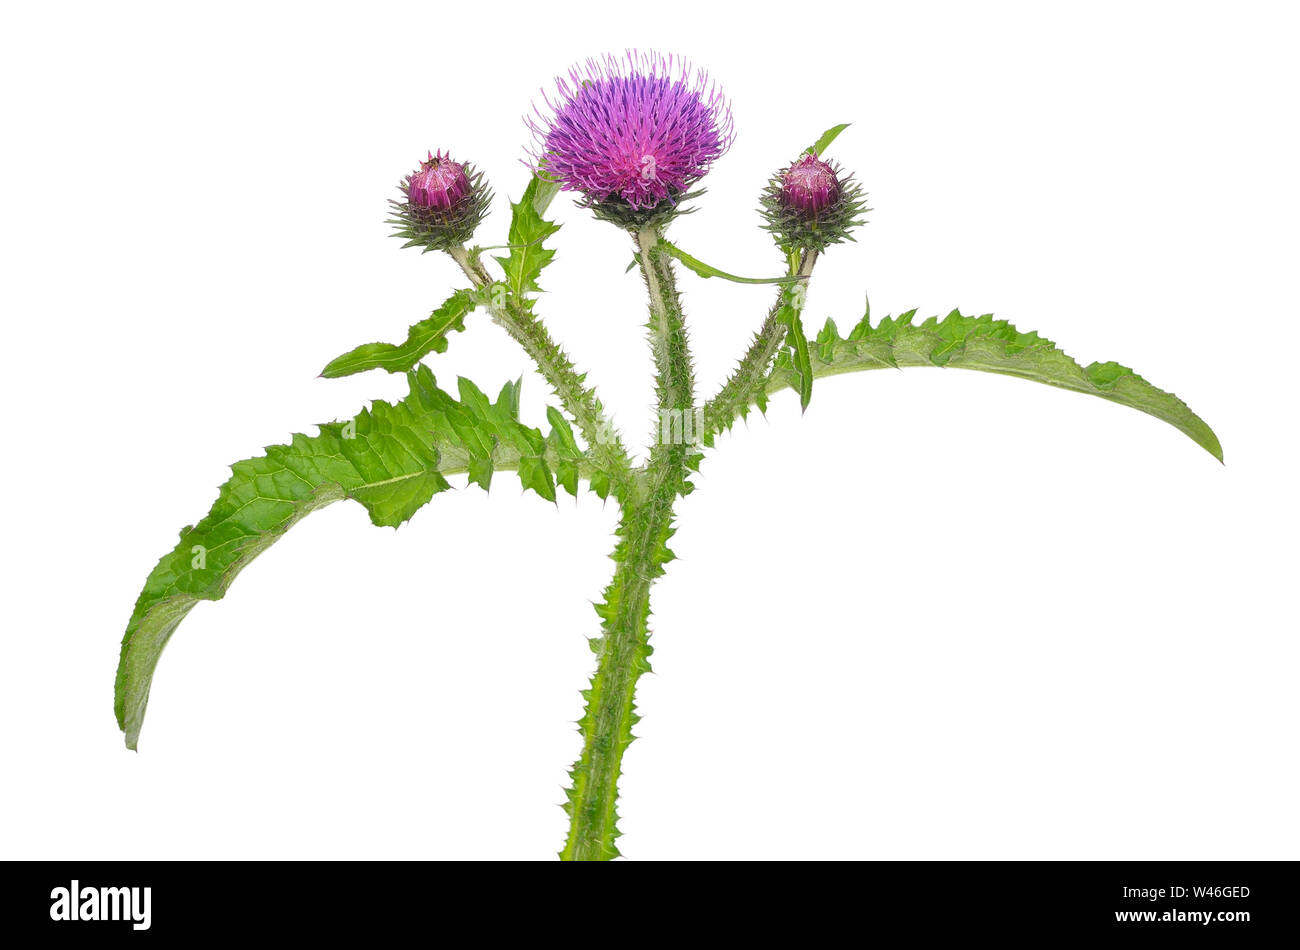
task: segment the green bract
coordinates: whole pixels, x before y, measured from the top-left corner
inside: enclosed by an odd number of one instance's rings
[[[720,433],[783,389],[794,389],[806,409],[816,378],[878,368],[943,367],[999,373],[1084,393],[1139,409],[1174,426],[1219,460],[1223,454],[1214,432],[1180,400],[1117,363],[1078,364],[1048,340],[991,317],[960,314],[914,322],[914,312],[872,323],[869,312],[844,336],[831,321],[810,341],[801,324],[807,287],[825,240],[785,241],[784,273],[771,278],[736,278],[665,241],[660,222],[617,222],[631,231],[633,256],[647,286],[649,335],[656,377],[655,440],[646,463],[635,465],[593,390],[549,334],[534,308],[539,278],[556,253],[546,244],[559,228],[545,217],[559,186],[533,176],[513,210],[504,254],[490,267],[481,250],[454,243],[445,247],[469,281],[412,328],[403,344],[367,343],[329,362],[322,375],[335,378],[375,368],[408,375],[409,395],[395,403],[377,401],[351,419],[322,425],[317,436],[296,435],[255,458],[237,462],[207,516],[188,529],[150,574],[126,628],[116,682],[116,716],[130,749],[137,745],[156,665],[167,642],[195,603],[222,598],[238,573],[302,518],[323,506],[349,498],[365,507],[376,525],[398,526],[450,486],[448,479],[458,475],[486,489],[497,471],[514,471],[524,487],[553,502],[560,487],[576,496],[581,483],[620,507],[614,575],[597,607],[602,634],[591,642],[598,660],[579,727],[583,741],[566,796],[571,828],[560,855],[568,860],[617,857],[617,786],[623,754],[634,738],[636,681],[649,667],[650,590],[670,560],[676,500],[691,490],[690,477]],[[678,262],[702,277],[776,283],[775,299],[736,368],[717,394],[702,400],[696,391],[689,341],[677,286]],[[519,419],[519,382],[507,382],[492,400],[474,383],[460,379],[454,396],[440,388],[423,358],[442,351],[475,310],[483,310],[529,353],[559,404],[547,409],[545,429]],[[813,147],[819,155],[844,127],[836,126]]]

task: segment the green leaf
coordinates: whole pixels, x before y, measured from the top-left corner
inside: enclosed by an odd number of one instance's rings
[[[849,127],[850,123],[845,123],[834,126],[823,133],[821,137],[811,146],[805,150],[805,154],[815,154],[819,157],[822,157],[833,142],[843,131]]]
[[[783,284],[799,282],[807,279],[797,275],[789,275],[772,278],[749,278],[737,276],[721,270],[705,263],[690,255],[661,237],[659,245],[664,251],[681,262],[686,267],[703,278],[719,277],[733,282],[745,284]],[[639,255],[633,259],[633,267],[639,262]]]
[[[834,346],[840,339],[836,325],[832,319],[828,318],[827,322],[815,339],[819,359],[825,362],[834,358]]]
[[[812,356],[802,322],[802,312],[805,300],[806,285],[783,288],[774,321],[787,327],[777,366],[781,364],[782,357],[795,389],[799,394],[801,411],[805,411],[810,403],[814,376],[811,362]],[[798,259],[792,254],[790,261],[791,270],[798,269]],[[820,348],[824,351],[825,329],[817,339]]]
[[[933,317],[914,325],[915,310],[871,325],[869,312],[843,339],[830,321],[817,338],[817,350],[812,359],[813,376],[822,377],[863,370],[900,367],[931,366],[967,369],[1013,376],[1095,396],[1143,411],[1176,427],[1221,462],[1224,456],[1218,438],[1208,425],[1175,395],[1156,388],[1129,368],[1113,362],[1094,363],[1084,367],[1057,348],[1055,344],[1033,332],[1021,332],[1005,320],[995,319],[992,315],[966,316],[955,310],[942,319]],[[787,352],[779,360],[766,388],[768,394],[800,384],[800,374]]]
[[[489,491],[494,468],[490,455],[483,457],[471,457],[467,463],[468,483],[477,484],[485,491]]]
[[[791,371],[794,382],[794,387],[799,394],[801,410],[805,412],[810,402],[814,375],[812,370],[810,349],[803,327],[800,313],[797,308],[787,307],[783,309],[783,317],[788,327],[786,340],[791,358]]]
[[[520,457],[518,471],[521,482],[525,490],[532,489],[547,500],[553,502],[557,501],[554,480],[545,459],[538,457]]]
[[[321,425],[318,436],[295,435],[288,444],[270,446],[263,455],[236,463],[207,517],[182,532],[179,542],[153,569],[136,603],[123,640],[115,694],[115,712],[129,748],[135,748],[146,709],[152,677],[161,652],[179,624],[199,600],[219,600],[242,569],[306,515],[336,501],[351,498],[363,505],[376,525],[398,526],[434,496],[450,487],[446,475],[465,472],[486,489],[494,469],[517,469],[523,486],[554,502],[555,492],[543,434],[517,421],[519,383],[508,383],[494,404],[474,384],[461,380],[461,401],[440,390],[427,366],[408,373],[410,395],[395,404],[378,401],[351,420]]]
[[[550,205],[560,192],[563,184],[559,181],[547,179],[535,175],[525,191],[526,197],[531,190],[531,200],[533,211],[540,217],[544,217]]]
[[[534,176],[530,181],[520,201],[512,204],[512,218],[508,239],[511,251],[507,257],[495,257],[505,271],[507,284],[517,296],[541,291],[537,281],[542,269],[552,261],[555,251],[544,248],[542,242],[561,227],[547,220],[543,216],[559,189],[559,185]]]
[[[599,470],[594,470],[590,473],[589,482],[591,490],[603,500],[607,499],[611,489],[611,478],[606,472]]]
[[[547,413],[552,429],[547,441],[551,448],[556,459],[555,470],[556,482],[567,490],[573,497],[577,495],[579,472],[583,454],[577,444],[570,423],[558,409],[548,406]]]
[[[407,372],[430,352],[446,352],[449,332],[464,330],[464,318],[476,305],[474,294],[468,290],[458,290],[427,318],[411,326],[406,341],[399,345],[377,342],[362,345],[330,362],[319,375],[328,378],[337,378],[376,368],[382,368],[391,373]]]

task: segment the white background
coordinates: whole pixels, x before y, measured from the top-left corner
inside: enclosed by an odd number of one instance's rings
[[[1284,4],[749,4],[424,4],[7,5],[0,28],[4,454],[4,672],[0,858],[549,858],[563,841],[562,792],[585,684],[615,512],[589,495],[547,506],[503,473],[493,490],[442,494],[400,531],[371,528],[361,507],[342,503],[308,519],[241,576],[224,602],[199,604],[164,654],[138,755],[124,751],[110,708],[119,639],[146,573],[210,504],[230,462],[405,388],[399,376],[316,379],[325,361],[363,341],[398,339],[459,280],[449,259],[400,250],[382,222],[395,184],[428,149],[447,148],[485,168],[499,196],[478,240],[498,244],[524,181],[522,115],[552,76],[590,54],[636,46],[681,52],[708,68],[731,95],[739,138],[710,176],[700,210],[673,227],[679,245],[732,272],[773,273],[780,263],[753,210],[765,177],[833,123],[852,121],[832,155],[860,175],[875,209],[857,244],[833,249],[817,268],[808,320],[852,326],[869,289],[874,312],[993,312],[1054,339],[1083,363],[1115,358],[1186,399],[1223,438],[1225,467],[1169,426],[1127,408],[1014,379],[935,369],[847,376],[820,383],[805,418],[790,393],[719,444],[680,510],[679,559],[655,591],[655,674],[642,681],[640,737],[624,763],[621,848],[634,858],[1298,858],[1295,384],[1297,154],[1294,8]],[[649,437],[650,369],[629,242],[564,198],[543,313],[635,443]],[[772,290],[683,277],[703,394],[715,389],[761,318]],[[526,359],[481,313],[432,365],[446,385],[463,373],[490,388],[529,370]],[[528,375],[524,412],[539,425],[546,387]]]

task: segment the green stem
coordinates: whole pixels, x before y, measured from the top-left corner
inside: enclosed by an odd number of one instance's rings
[[[763,398],[770,373],[785,341],[789,328],[789,307],[801,312],[808,280],[784,286],[779,290],[777,299],[737,368],[716,395],[706,403],[702,411],[701,435],[706,444],[712,444],[713,437],[730,427],[738,416],[747,412],[751,406]],[[810,279],[817,257],[816,251],[805,251],[800,262],[790,267],[790,273]]]
[[[680,464],[693,450],[694,374],[685,325],[671,257],[656,228],[644,228],[637,233],[638,256],[650,301],[649,337],[656,367],[657,423],[649,466],[650,471]]]
[[[662,250],[658,231],[644,228],[636,235],[650,302],[649,335],[655,359],[658,401],[655,439],[648,465],[637,474],[641,490],[624,501],[614,558],[618,566],[598,611],[603,621],[603,635],[592,642],[599,661],[589,689],[583,695],[587,702],[579,727],[583,738],[582,754],[570,772],[571,786],[567,791],[570,831],[560,857],[565,860],[606,860],[617,857],[617,786],[624,751],[633,740],[632,728],[638,719],[634,703],[636,682],[649,668],[649,641],[650,588],[672,556],[666,545],[671,533],[675,498],[689,490],[686,476],[693,447],[689,440],[694,397],[693,372],[681,307],[670,257]]]
[[[585,386],[583,375],[578,373],[569,357],[553,340],[544,325],[525,302],[520,302],[503,284],[494,282],[482,263],[461,246],[448,252],[478,289],[489,288],[489,307],[493,320],[524,348],[556,394],[565,410],[576,423],[596,466],[608,475],[617,498],[629,497],[635,486],[630,457],[592,388]]]
[[[638,720],[634,705],[635,687],[640,675],[650,669],[651,647],[648,642],[649,595],[652,582],[663,573],[663,565],[671,556],[664,544],[671,533],[672,501],[661,496],[626,508],[618,530],[619,542],[613,555],[618,567],[597,610],[603,621],[603,635],[591,642],[599,660],[589,688],[582,693],[587,703],[579,727],[583,742],[582,754],[571,770],[566,809],[570,817],[569,834],[560,856],[562,860],[606,860],[617,857],[617,786],[623,754],[633,739],[632,728]]]

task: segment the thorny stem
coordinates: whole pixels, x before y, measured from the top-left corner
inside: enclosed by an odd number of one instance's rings
[[[694,410],[694,383],[692,362],[671,258],[660,246],[660,234],[655,228],[644,228],[637,233],[638,256],[650,299],[649,337],[656,367],[657,414],[655,436],[649,466],[650,470],[667,465],[689,453],[692,447],[686,443],[690,422],[677,428],[677,421]]]
[[[737,368],[716,395],[706,403],[702,411],[701,436],[707,444],[712,444],[710,440],[731,425],[739,414],[746,411],[764,394],[768,378],[788,332],[788,324],[783,318],[783,310],[790,305],[802,311],[808,280],[780,287],[777,299]],[[810,279],[818,255],[816,251],[804,251],[797,270],[791,266],[791,273]]]
[[[570,359],[553,340],[543,324],[529,308],[509,293],[491,293],[487,301],[493,320],[524,348],[559,398],[564,409],[575,421],[598,468],[608,473],[616,498],[631,498],[636,486],[630,457],[592,389],[586,386]],[[482,264],[462,246],[447,251],[478,290],[492,288],[495,282]]]
[[[607,860],[618,856],[617,801],[622,755],[634,739],[636,682],[650,668],[649,621],[651,587],[673,556],[666,545],[673,532],[673,510],[676,499],[691,489],[687,478],[696,438],[719,431],[759,396],[785,339],[788,311],[801,309],[805,282],[785,286],[735,374],[703,410],[703,432],[694,431],[695,394],[692,360],[671,256],[662,249],[659,230],[649,227],[635,233],[638,257],[649,296],[648,334],[656,369],[656,413],[651,453],[646,465],[634,469],[598,402],[535,315],[511,295],[494,295],[489,302],[494,320],[526,349],[580,428],[596,466],[608,469],[622,510],[614,553],[617,569],[597,610],[602,619],[602,635],[591,642],[598,660],[579,725],[583,746],[566,791],[570,830],[560,857],[565,860]],[[492,277],[467,250],[458,247],[450,253],[478,289],[492,287]],[[806,252],[790,272],[809,277],[817,254]]]
[[[634,500],[624,501],[614,558],[618,566],[598,611],[603,619],[603,635],[592,642],[599,661],[589,689],[583,692],[587,703],[580,726],[584,747],[570,774],[573,783],[567,791],[570,831],[560,857],[565,860],[606,860],[617,856],[617,787],[623,753],[634,738],[630,730],[638,719],[634,703],[637,678],[649,669],[649,598],[651,586],[672,556],[665,544],[672,533],[673,502],[690,489],[686,479],[692,445],[686,441],[694,402],[693,370],[671,258],[661,250],[658,230],[646,228],[637,233],[639,256],[650,299],[649,337],[656,364],[657,408],[655,439],[648,464],[636,473],[642,489]]]

